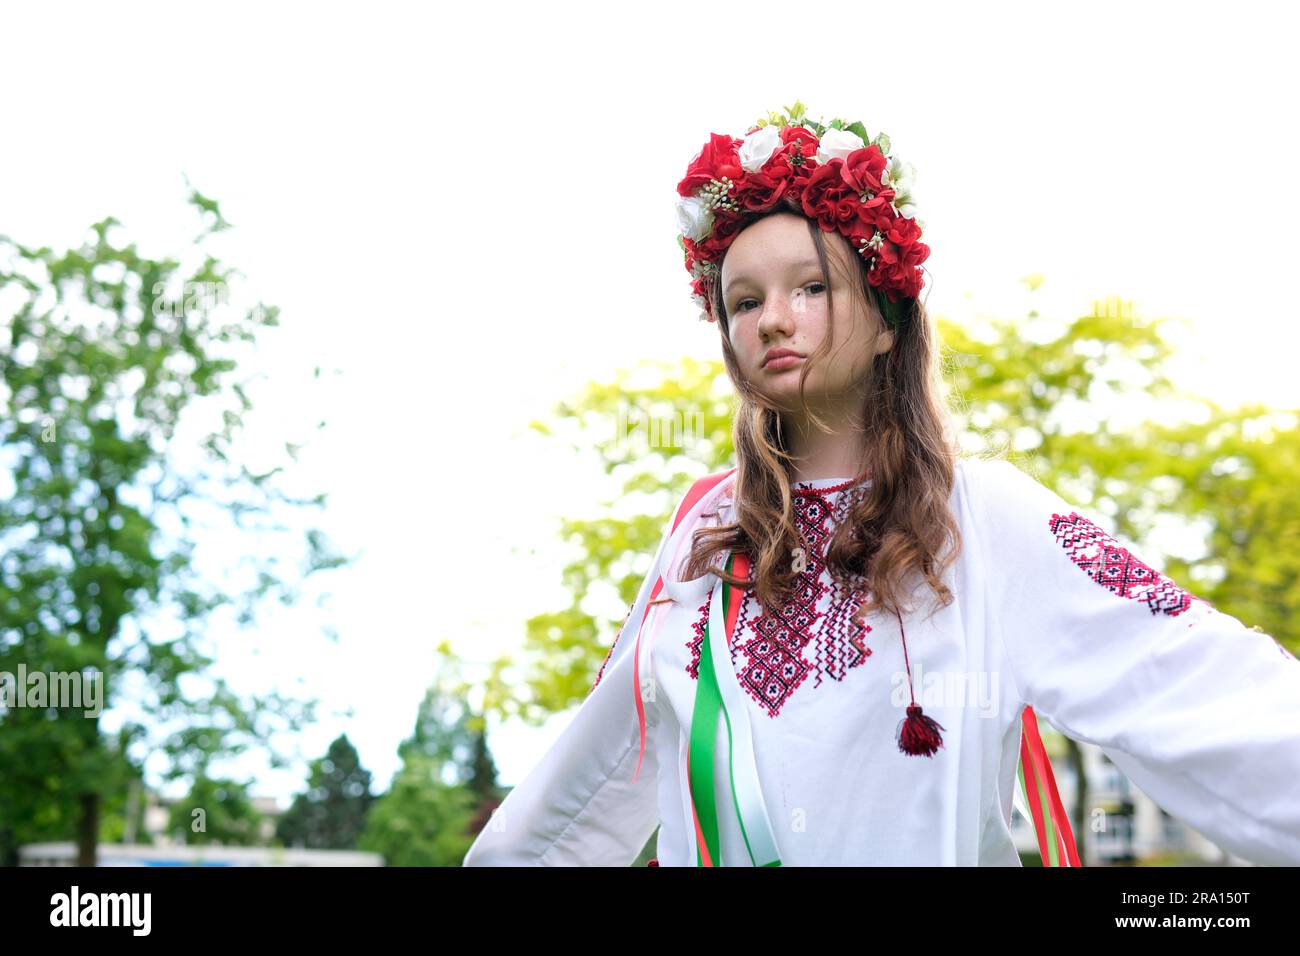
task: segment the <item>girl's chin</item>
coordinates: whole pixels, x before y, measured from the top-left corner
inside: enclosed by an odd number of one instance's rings
[[[800,401],[799,376],[773,375],[753,383],[762,396],[774,407],[783,413],[804,414],[805,406],[824,411],[846,405],[853,406],[859,405],[863,395],[860,390],[849,390],[829,401],[823,391],[823,383],[819,377],[810,376],[804,388],[804,402]]]
[[[798,377],[796,376],[787,382],[783,379],[779,384],[771,382],[761,382],[758,386],[760,393],[775,407],[784,412],[802,411],[803,405],[800,400]],[[807,402],[813,405],[818,394],[816,384],[810,380],[806,385],[804,394]]]

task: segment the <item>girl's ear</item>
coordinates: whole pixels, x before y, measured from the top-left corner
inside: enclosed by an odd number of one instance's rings
[[[892,351],[895,344],[895,334],[893,330],[886,328],[879,338],[878,354],[888,351]]]

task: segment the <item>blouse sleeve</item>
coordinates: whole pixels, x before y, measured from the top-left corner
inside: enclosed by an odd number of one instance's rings
[[[990,613],[1021,701],[1070,738],[1095,744],[1155,803],[1228,851],[1257,864],[1300,865],[1300,662],[1274,638],[1209,605],[1142,561],[1077,508],[1008,461],[986,461],[978,470],[979,550],[990,575]]]
[[[523,780],[510,790],[465,855],[462,866],[631,866],[658,824],[656,757],[647,734],[646,749],[634,783],[641,746],[633,667],[636,636],[669,538],[667,529],[650,569],[588,695],[560,736]]]

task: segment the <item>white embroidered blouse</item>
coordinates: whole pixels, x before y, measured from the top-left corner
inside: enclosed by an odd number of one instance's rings
[[[782,865],[1020,865],[1009,830],[1024,706],[1073,739],[1097,744],[1128,777],[1163,808],[1232,853],[1261,864],[1300,864],[1300,662],[1271,637],[1218,610],[1142,562],[1078,508],[1008,462],[961,458],[950,502],[964,539],[961,554],[944,574],[955,600],[929,618],[928,587],[916,614],[903,617],[912,690],[925,712],[942,726],[943,746],[931,757],[900,753],[895,734],[910,696],[898,618],[891,612],[868,615],[865,629],[853,623],[858,598],[834,580],[823,562],[825,546],[857,488],[848,478],[796,482],[795,518],[809,548],[794,599],[778,613],[764,616],[750,590],[744,593],[729,650],[752,726],[754,760]],[[590,694],[554,745],[509,794],[469,850],[463,865],[630,865],[658,826],[657,857],[660,866],[696,866],[696,841],[686,765],[703,630],[716,575],[677,582],[695,527],[729,521],[734,472],[703,496],[665,538]],[[715,777],[722,866],[751,866],[727,780],[727,730],[719,725]],[[672,603],[652,605],[639,641],[647,737],[642,755],[632,654],[652,585],[661,573]]]

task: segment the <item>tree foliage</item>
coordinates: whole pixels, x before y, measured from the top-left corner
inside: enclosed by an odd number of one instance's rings
[[[312,763],[309,772],[308,788],[296,797],[289,808],[277,822],[276,836],[285,846],[310,849],[355,850],[374,798],[371,792],[371,774],[361,766],[360,757],[345,733],[332,742],[325,756]]]
[[[362,849],[381,853],[389,866],[459,866],[486,817],[500,800],[495,768],[487,749],[483,721],[469,708],[458,663],[445,642],[437,650],[443,666],[420,704],[412,734],[398,747],[402,763],[387,792],[375,803],[360,843]]]
[[[263,815],[256,809],[250,796],[248,784],[226,779],[216,779],[203,775],[195,779],[186,797],[174,803],[169,810],[168,833],[188,845],[254,846],[260,844]]]
[[[206,779],[211,761],[256,747],[269,749],[273,732],[294,730],[312,715],[312,704],[270,695],[242,698],[223,681],[205,682],[213,657],[204,637],[219,609],[249,627],[266,597],[292,605],[306,576],[345,563],[319,531],[278,523],[287,516],[323,508],[325,497],[297,498],[282,491],[278,478],[296,449],[286,446],[284,462],[254,472],[241,460],[239,441],[252,405],[247,361],[260,336],[279,323],[276,308],[246,301],[239,274],[206,250],[211,234],[228,227],[214,200],[191,190],[190,200],[205,227],[179,258],[149,256],[124,237],[122,225],[111,217],[95,224],[77,248],[32,247],[0,236],[0,307],[6,316],[0,358],[0,612],[0,671],[103,675],[107,708],[122,705],[125,723],[111,738],[100,730],[100,718],[60,707],[0,707],[0,836],[6,856],[21,842],[77,835],[83,864],[93,863],[102,805],[115,802],[148,754],[162,758],[164,779]],[[242,552],[224,579],[201,566],[200,542],[222,543]]]

